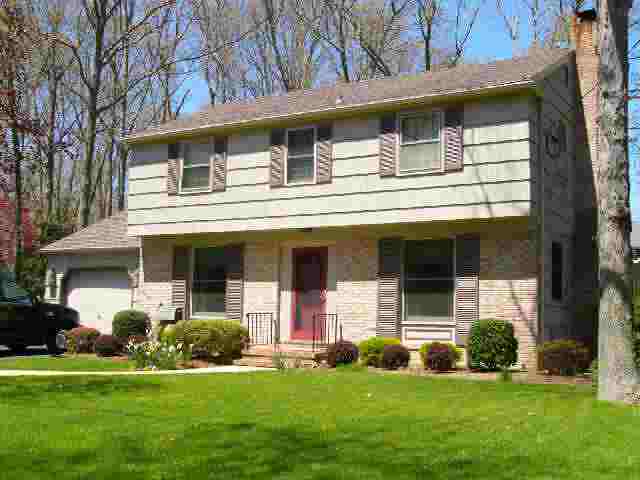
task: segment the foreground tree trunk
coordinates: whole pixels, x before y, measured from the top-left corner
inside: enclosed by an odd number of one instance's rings
[[[600,62],[599,66],[600,106],[599,126],[601,131],[599,163],[597,173],[598,209],[598,235],[600,298],[599,331],[599,381],[598,398],[602,400],[617,401],[631,400],[630,393],[639,379],[634,359],[632,322],[631,256],[630,243],[631,217],[630,213],[628,135],[628,18],[632,0],[601,0],[599,7],[599,32]]]

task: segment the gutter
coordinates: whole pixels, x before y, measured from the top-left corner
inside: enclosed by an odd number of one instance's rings
[[[211,123],[199,126],[154,133],[143,133],[119,137],[122,142],[129,145],[147,143],[157,140],[167,140],[174,136],[193,135],[226,129],[233,129],[268,125],[289,120],[296,120],[303,119],[309,116],[324,114],[349,114],[369,112],[373,110],[383,110],[409,104],[424,103],[441,99],[461,99],[471,96],[479,96],[491,94],[510,93],[535,88],[537,83],[532,80],[525,80],[471,90],[458,90],[441,93],[404,97],[340,106],[331,106],[302,112],[271,115],[244,120],[222,123]],[[285,102],[286,97],[282,96]]]

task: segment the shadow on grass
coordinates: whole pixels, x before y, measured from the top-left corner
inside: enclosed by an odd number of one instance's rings
[[[117,393],[146,392],[155,392],[166,388],[159,383],[133,378],[121,377],[117,378],[101,377],[89,377],[50,377],[6,378],[0,379],[0,399],[7,401],[15,400],[22,401],[27,398],[30,402],[37,402],[40,398],[45,399],[54,394],[80,396],[102,396]]]

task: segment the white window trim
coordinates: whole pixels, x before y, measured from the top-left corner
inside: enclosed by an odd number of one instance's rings
[[[456,280],[457,276],[456,267],[456,258],[457,242],[455,237],[444,237],[442,238],[413,238],[405,240],[402,253],[401,274],[401,293],[402,297],[401,302],[401,327],[408,326],[439,326],[437,327],[451,326],[455,327],[456,323],[456,303],[457,287]],[[405,274],[406,270],[406,243],[412,241],[426,241],[429,240],[449,240],[453,242],[452,257],[452,279],[453,283],[452,312],[452,318],[448,321],[408,321],[406,315],[406,287],[405,283],[407,279]],[[447,277],[442,277],[441,280],[448,279]],[[432,280],[438,280],[435,278]]]
[[[317,125],[309,125],[302,127],[290,128],[286,129],[286,136],[285,140],[286,150],[286,155],[284,167],[284,176],[285,180],[284,184],[287,186],[309,185],[316,184],[317,156]],[[313,155],[313,179],[309,181],[290,183],[288,177],[288,164],[290,156],[289,153],[289,132],[304,130],[308,130],[312,128],[314,132]],[[306,155],[298,155],[293,158],[306,157]]]
[[[444,110],[433,109],[433,110],[414,111],[403,113],[396,115],[396,129],[398,132],[397,138],[398,146],[398,159],[396,169],[397,176],[406,176],[419,174],[438,173],[445,173],[445,167],[444,129]],[[402,170],[400,166],[400,160],[401,150],[404,144],[403,141],[402,120],[405,118],[419,117],[434,113],[438,115],[440,123],[439,136],[438,140],[424,140],[406,143],[406,145],[413,145],[438,143],[440,156],[440,168],[434,169],[425,168],[421,169]]]
[[[226,310],[223,312],[194,312],[193,305],[193,289],[195,273],[195,252],[197,249],[216,248],[225,248],[222,246],[212,246],[208,247],[191,247],[190,264],[190,273],[189,277],[191,282],[189,290],[189,300],[190,318],[195,319],[226,319]],[[226,282],[225,284],[225,291],[226,289]]]
[[[179,193],[184,193],[186,194],[195,193],[212,192],[211,177],[211,171],[212,157],[214,154],[214,138],[209,138],[208,140],[199,142],[195,141],[191,142],[179,142],[180,163]],[[208,169],[209,167],[207,187],[197,187],[185,188],[183,187],[184,169],[195,168],[193,167],[201,168],[205,166],[204,164],[185,166],[185,153],[186,151],[185,146],[189,143],[207,143],[209,146]]]

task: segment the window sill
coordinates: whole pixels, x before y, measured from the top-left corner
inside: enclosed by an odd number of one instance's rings
[[[456,325],[455,319],[452,319],[448,321],[412,321],[402,320],[402,326],[419,326],[423,327],[425,326],[448,327],[455,327]]]
[[[314,180],[312,181],[305,182],[287,183],[283,184],[282,187],[289,188],[301,187],[313,185],[315,185],[318,183]]]
[[[222,313],[199,313],[191,315],[190,319],[201,320],[226,320],[226,314]]]
[[[195,195],[205,193],[211,193],[212,191],[211,187],[207,187],[205,188],[204,188],[183,189],[179,191],[179,195]]]
[[[450,173],[442,169],[432,170],[428,170],[402,171],[398,170],[395,176],[402,177],[420,176],[435,175],[440,175]]]

